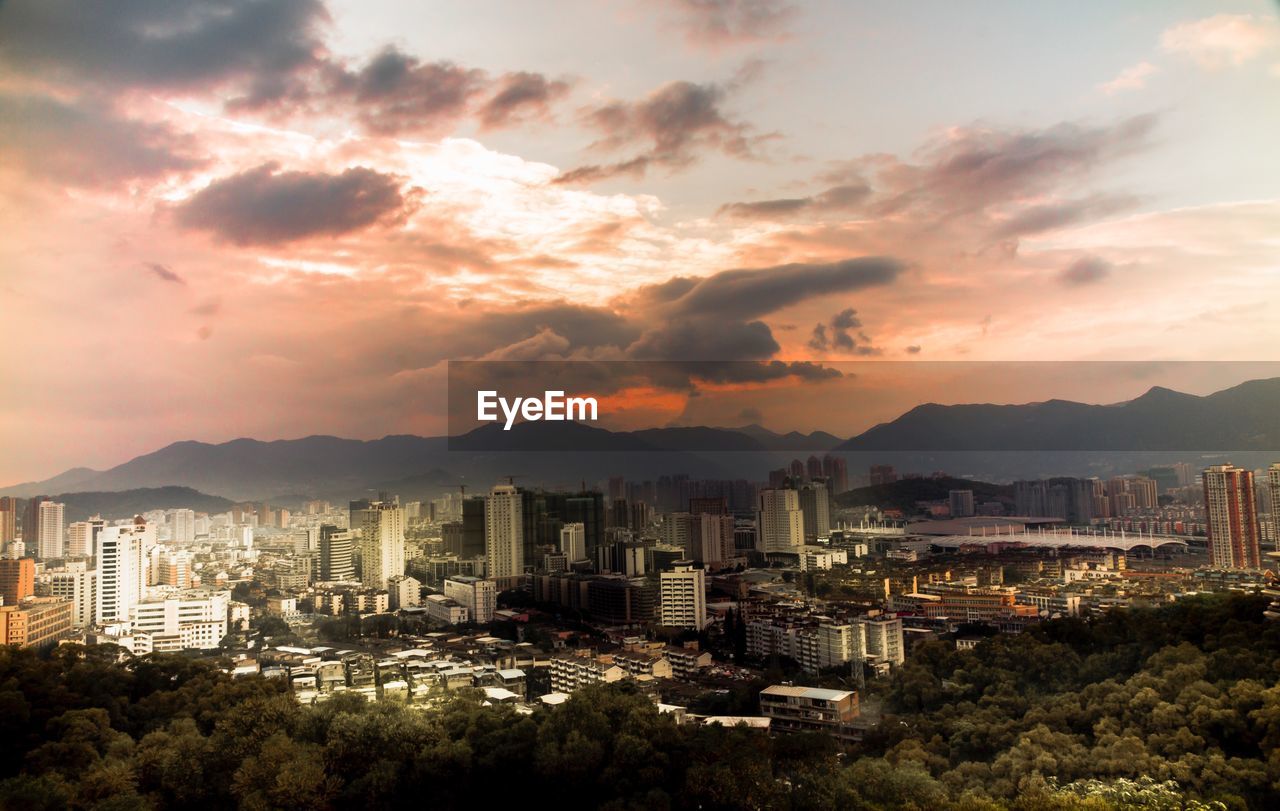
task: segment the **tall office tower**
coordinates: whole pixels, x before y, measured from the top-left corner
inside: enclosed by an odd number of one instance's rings
[[[104,623],[129,621],[131,611],[142,597],[145,584],[145,556],[154,544],[155,528],[143,522],[129,525],[105,527],[98,536],[98,578],[96,600],[96,621]]]
[[[485,522],[485,553],[487,561],[487,578],[492,579],[512,577],[524,574],[524,533],[522,503],[522,495],[513,485],[495,485],[486,499],[484,512]]]
[[[0,559],[0,601],[6,606],[18,605],[21,600],[34,595],[34,581],[35,563],[31,558],[22,558],[18,559]]]
[[[950,490],[949,495],[950,514],[953,518],[968,517],[976,514],[974,492],[971,490]]]
[[[348,528],[354,533],[358,533],[363,527],[365,514],[369,510],[372,503],[368,498],[349,501],[348,516]]]
[[[769,489],[781,489],[785,487],[788,479],[788,472],[785,467],[769,471],[768,484]]]
[[[845,458],[828,454],[824,456],[822,462],[823,474],[828,480],[830,492],[834,495],[849,491],[849,483],[847,463]]]
[[[1253,569],[1261,567],[1260,537],[1252,472],[1229,465],[1220,465],[1207,468],[1202,475],[1206,507],[1211,564],[1216,568],[1237,569]]]
[[[659,574],[660,623],[664,626],[700,630],[707,625],[706,611],[705,572],[695,567],[692,561],[677,561],[670,571],[664,571]]]
[[[0,497],[0,547],[16,539],[17,517],[17,499],[13,497]]]
[[[461,501],[462,545],[458,555],[465,559],[480,557],[486,554],[486,520],[485,516],[486,508],[486,498],[482,496],[474,496]]]
[[[74,627],[81,628],[91,625],[95,622],[97,571],[88,569],[86,561],[69,561],[63,570],[49,573],[44,576],[48,585],[52,596],[72,600],[72,622]]]
[[[692,559],[694,555],[693,544],[693,516],[686,512],[674,512],[662,516],[659,536],[662,544],[672,547],[678,547],[684,550],[686,556]]]
[[[806,542],[811,542],[819,538],[828,538],[830,534],[830,500],[825,481],[819,477],[802,486],[799,491],[799,501],[803,515],[803,528]]]
[[[586,559],[585,536],[584,524],[577,522],[563,525],[560,534],[560,551],[565,555],[568,562],[572,563]]]
[[[27,500],[24,510],[21,528],[21,536],[29,554],[38,554],[38,546],[40,534],[40,505],[48,500],[48,496],[38,495]]]
[[[692,524],[694,553],[693,558],[707,564],[718,564],[737,555],[734,546],[734,520],[732,516],[725,514],[702,513],[695,516]]]
[[[371,503],[364,512],[360,538],[361,580],[368,587],[385,590],[391,577],[405,574],[405,549],[404,518],[402,509],[394,503],[380,501]]]
[[[651,505],[643,501],[635,501],[629,503],[628,512],[628,528],[637,533],[648,528],[652,522],[653,518]]]
[[[871,465],[869,471],[869,481],[871,485],[889,484],[898,481],[898,476],[893,466],[880,464],[882,465]]]
[[[172,541],[177,544],[192,544],[195,540],[195,512],[190,509],[181,508],[173,510],[172,521]]]
[[[64,524],[65,504],[49,501],[40,503],[39,511],[38,556],[43,559],[55,559],[64,557]]]
[[[324,581],[348,581],[356,579],[353,560],[354,550],[353,533],[330,524],[325,524],[320,527],[319,550],[319,580]]]
[[[808,479],[812,480],[817,478],[824,477],[824,472],[822,462],[816,455],[811,455],[806,461],[806,471]]]
[[[804,480],[805,474],[804,464],[798,459],[793,459],[788,468],[788,474],[795,484]]]
[[[757,512],[757,549],[763,553],[780,552],[793,552],[804,543],[804,521],[797,491],[790,489],[764,489],[759,492],[759,508]]]
[[[1276,549],[1280,551],[1280,463],[1270,465],[1268,472],[1268,485],[1271,503],[1271,517],[1273,524],[1273,532],[1272,536]]]

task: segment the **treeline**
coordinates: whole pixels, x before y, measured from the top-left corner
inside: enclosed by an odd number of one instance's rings
[[[958,653],[939,643],[923,646],[885,688],[889,714],[857,751],[839,752],[827,736],[767,736],[741,729],[679,725],[626,684],[580,690],[562,706],[522,716],[509,706],[484,707],[481,693],[460,692],[440,709],[427,710],[339,695],[317,707],[299,707],[280,680],[231,678],[207,663],[173,656],[151,656],[116,664],[117,649],[65,646],[41,656],[29,651],[0,650],[0,808],[160,809],[185,807],[267,809],[542,806],[623,809],[853,808],[982,809],[1280,808],[1280,630],[1262,617],[1262,600],[1237,596],[1194,599],[1154,611],[1117,612],[1096,622],[1055,622],[1020,637],[991,638],[972,653]]]

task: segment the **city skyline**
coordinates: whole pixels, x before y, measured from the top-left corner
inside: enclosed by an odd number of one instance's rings
[[[824,3],[558,3],[552,13],[506,8],[507,34],[489,25],[495,6],[221,2],[211,14],[178,4],[94,16],[65,3],[8,3],[1,10],[4,121],[0,133],[0,205],[12,229],[2,244],[5,344],[37,349],[0,360],[11,395],[0,409],[1,480],[20,481],[78,465],[105,466],[181,439],[442,433],[444,362],[461,358],[672,358],[693,349],[709,360],[1230,358],[1270,360],[1274,337],[1258,325],[1275,307],[1276,136],[1279,39],[1274,5],[1175,3],[1130,8],[996,5],[977,13],[937,3],[909,11]]]

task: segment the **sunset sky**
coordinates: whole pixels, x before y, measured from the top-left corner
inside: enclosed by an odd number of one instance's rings
[[[360,438],[445,432],[445,362],[450,359],[953,360],[1280,360],[1280,21],[1268,2],[812,2],[697,0],[571,2],[238,0],[85,2],[11,0],[0,5],[0,412],[0,484],[47,477],[77,464],[105,468],[179,439],[289,438],[321,433]],[[795,420],[774,388],[758,415],[769,428],[861,430],[833,408]],[[1103,384],[1079,396],[1128,396]]]

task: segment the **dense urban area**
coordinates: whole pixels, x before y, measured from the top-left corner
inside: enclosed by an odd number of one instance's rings
[[[1176,464],[1103,480],[1066,478],[998,485],[876,467],[852,479],[841,456],[812,456],[770,473],[768,482],[694,480],[676,475],[563,492],[506,483],[405,503],[393,492],[351,502],[242,503],[216,515],[183,508],[66,522],[66,505],[50,497],[0,500],[0,638],[10,650],[0,662],[5,807],[170,806],[196,800],[263,808],[385,803],[430,791],[451,806],[479,790],[516,799],[542,785],[572,807],[613,802],[619,807],[913,806],[1120,807],[1128,795],[1158,807],[1263,807],[1280,797],[1280,692],[1274,686],[1280,654],[1280,592],[1274,578],[1280,464],[1263,471]]]

